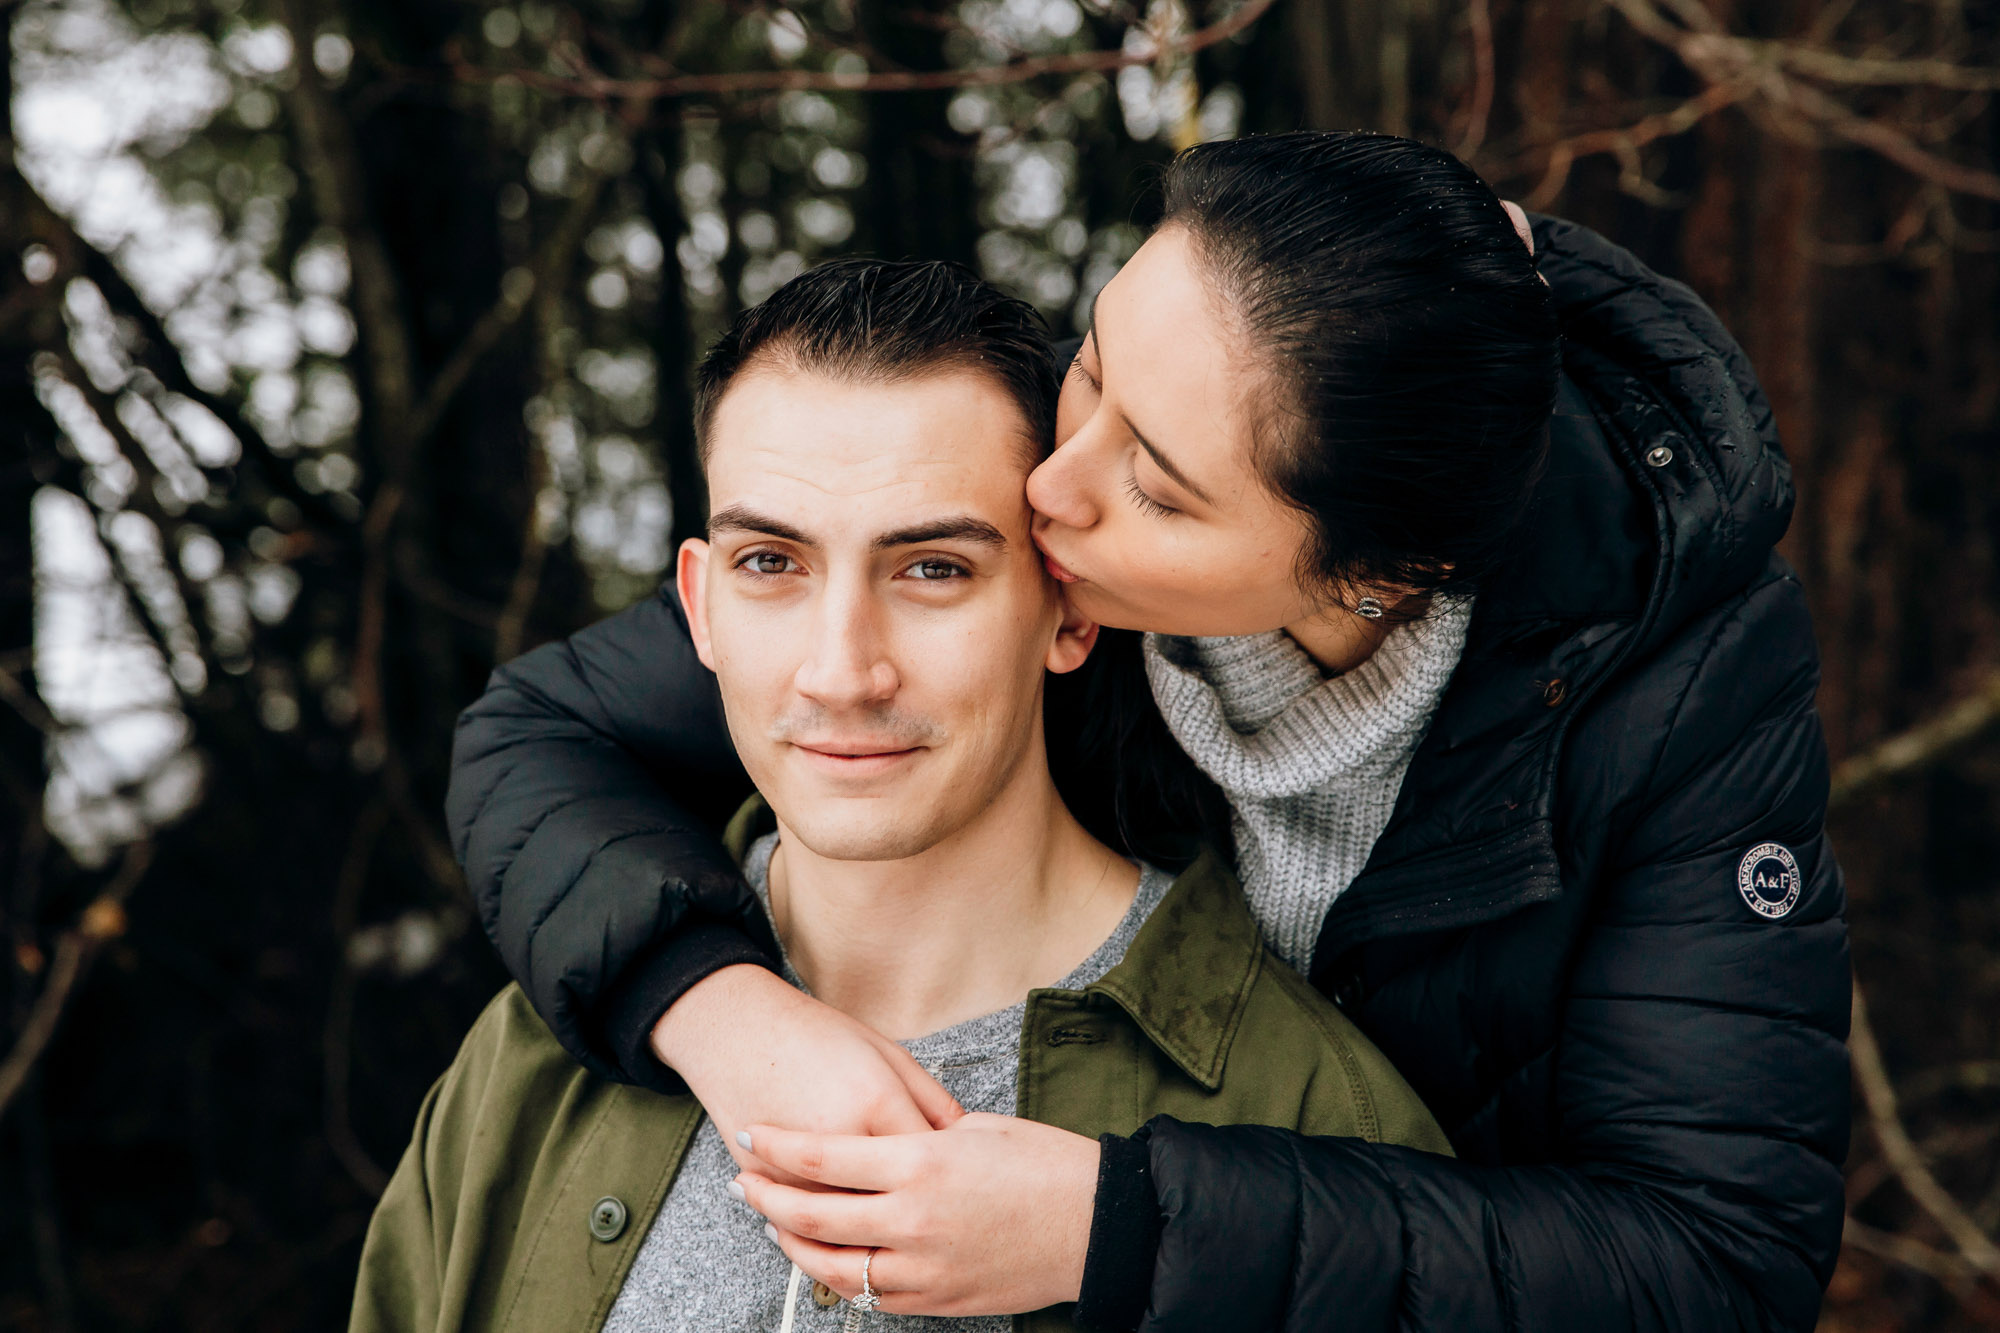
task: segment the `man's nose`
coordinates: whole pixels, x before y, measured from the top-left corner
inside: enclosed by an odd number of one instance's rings
[[[794,681],[799,693],[830,709],[852,708],[885,701],[894,696],[901,682],[889,655],[878,608],[863,588],[834,585],[820,600],[810,632],[811,639]]]

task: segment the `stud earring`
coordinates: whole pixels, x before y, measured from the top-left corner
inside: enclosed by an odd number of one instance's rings
[[[1363,618],[1374,620],[1381,619],[1385,614],[1383,604],[1373,596],[1365,596],[1360,598],[1355,608],[1355,614]]]

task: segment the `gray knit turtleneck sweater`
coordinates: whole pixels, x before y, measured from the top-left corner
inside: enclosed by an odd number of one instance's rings
[[[1224,639],[1145,636],[1145,660],[1155,699],[1179,744],[1224,791],[1231,804],[1239,877],[1269,947],[1300,972],[1308,969],[1326,911],[1358,874],[1391,816],[1403,777],[1463,651],[1472,603],[1462,599],[1440,600],[1426,618],[1396,627],[1369,659],[1343,675],[1326,679],[1306,652],[1283,631]]]

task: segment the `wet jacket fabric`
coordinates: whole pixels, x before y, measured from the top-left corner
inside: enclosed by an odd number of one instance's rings
[[[1328,913],[1309,975],[1398,1066],[1450,1136],[1459,1159],[1421,1158],[1365,1143],[1165,1118],[1141,1132],[1154,1211],[1127,1225],[1158,1231],[1103,1253],[1146,1256],[1111,1271],[1094,1246],[1085,1290],[1136,1287],[1119,1305],[1146,1329],[1811,1330],[1838,1245],[1848,1108],[1845,1038],[1850,990],[1840,874],[1823,832],[1828,770],[1813,700],[1818,664],[1801,588],[1773,549],[1792,512],[1790,477],[1765,401],[1739,349],[1694,295],[1583,228],[1536,218],[1536,247],[1564,324],[1564,369],[1546,473],[1511,565],[1480,592],[1466,651],[1366,867]],[[661,1006],[713,965],[757,955],[757,929],[695,803],[730,780],[712,684],[695,671],[670,593],[503,668],[461,722],[450,814],[461,857],[509,966],[567,1047],[636,1081],[672,1079],[644,1054],[643,1033]],[[1131,1218],[1132,1180],[1101,1187],[1098,1213]]]
[[[370,1224],[350,1326],[352,1333],[594,1332],[602,1327],[683,1162],[702,1115],[695,1099],[613,1082],[583,1069],[554,1038],[516,985],[491,1003],[422,1107],[413,1137]],[[1450,1152],[1442,1131],[1396,1070],[1336,1008],[1265,949],[1237,882],[1219,860],[1207,855],[1178,877],[1118,965],[1080,992],[1045,988],[1029,994],[1023,1028],[1019,1114],[1090,1136],[1131,1135],[1150,1117],[1261,1126],[1398,1146],[1415,1156]],[[769,819],[757,801],[734,821],[725,842],[737,860]],[[1016,1317],[1019,1333],[1057,1333],[1074,1328],[1071,1306]]]

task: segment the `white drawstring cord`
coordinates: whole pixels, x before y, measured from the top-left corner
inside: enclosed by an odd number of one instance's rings
[[[779,1333],[793,1333],[795,1314],[800,1292],[800,1284],[804,1275],[801,1269],[794,1263],[791,1267],[790,1275],[787,1286],[784,1312]]]

